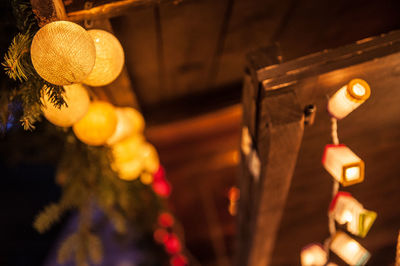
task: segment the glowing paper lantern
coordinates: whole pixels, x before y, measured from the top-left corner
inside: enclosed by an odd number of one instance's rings
[[[353,234],[361,237],[365,237],[375,220],[377,215],[376,212],[371,211],[364,209],[362,205],[354,198],[352,197],[350,193],[344,192],[338,192],[333,199],[330,205],[329,212],[335,219],[339,224],[347,224],[347,230]]]
[[[88,110],[90,102],[89,96],[85,88],[81,84],[65,85],[64,87],[65,93],[63,96],[67,106],[63,106],[60,108],[55,107],[53,103],[50,102],[48,95],[45,92],[42,98],[43,107],[41,108],[46,119],[55,125],[62,127],[67,127],[71,126],[78,121],[85,115]]]
[[[301,265],[304,266],[321,265],[325,265],[327,261],[327,255],[325,251],[321,245],[316,243],[314,243],[308,245],[302,249],[301,254]]]
[[[340,89],[329,99],[328,106],[328,112],[334,117],[338,119],[342,119],[359,106],[369,98],[371,93],[370,88],[367,82],[361,79],[352,79],[348,84],[344,86]]]
[[[148,185],[152,183],[153,181],[153,175],[147,172],[142,172],[140,176],[140,180],[143,184]]]
[[[161,244],[165,243],[168,239],[169,235],[167,231],[168,230],[166,230],[162,228],[159,228],[155,230],[153,236],[156,242],[160,243]]]
[[[73,130],[77,138],[83,142],[90,145],[100,145],[104,144],[107,140],[114,132],[116,128],[117,124],[117,116],[114,107],[110,104],[106,102],[100,101],[95,101],[90,104],[88,111],[83,118],[73,125]]]
[[[138,157],[138,150],[139,148],[145,140],[143,135],[140,135],[136,134],[138,135],[133,135],[121,141],[120,141],[112,146],[112,151],[114,159],[115,164],[118,164],[131,161],[133,159],[137,159]]]
[[[120,43],[116,37],[112,34],[108,32],[103,30],[94,29],[88,31],[89,35],[90,35],[94,42],[96,53],[96,57],[95,64],[92,71],[89,75],[83,82],[84,83],[91,86],[103,86],[109,84],[117,78],[121,72],[124,64],[124,52],[122,47]]]
[[[370,257],[370,253],[356,241],[343,232],[337,232],[333,238],[331,243],[330,248],[333,252],[349,265],[365,265]]]
[[[347,186],[362,182],[364,179],[364,162],[346,146],[342,144],[338,145],[330,145],[325,146],[322,162],[326,170],[338,181],[344,186]]]
[[[134,109],[129,107],[123,108],[116,108],[118,122],[117,127],[113,135],[107,140],[107,144],[112,145],[132,135],[137,134],[142,134],[145,124],[143,116],[138,111]]]
[[[181,250],[181,244],[179,239],[174,233],[170,233],[168,239],[164,242],[165,248],[165,250],[170,254],[175,254],[180,252]]]
[[[160,226],[165,228],[172,227],[174,223],[174,218],[170,213],[164,212],[158,216],[158,223]]]
[[[173,266],[184,266],[188,265],[188,259],[184,256],[181,254],[175,254],[170,260],[170,265]]]
[[[80,82],[86,78],[92,70],[95,63],[96,52],[94,43],[92,38],[85,29],[75,23],[64,21],[56,21],[47,24],[37,32],[33,39],[31,47],[31,57],[33,65],[38,74],[45,80],[53,84],[60,85],[68,85]]]
[[[141,159],[142,159],[143,163],[144,170],[153,173],[157,171],[159,167],[160,163],[159,162],[158,154],[154,146],[149,143],[144,143],[139,150]]]

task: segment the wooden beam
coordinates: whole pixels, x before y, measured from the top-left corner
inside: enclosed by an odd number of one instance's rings
[[[64,5],[62,1],[63,0],[31,0],[32,9],[38,20],[39,26],[41,27],[50,22],[58,20],[63,20],[67,17]]]
[[[85,20],[102,19],[107,19],[125,14],[133,8],[151,6],[157,4],[161,2],[160,0],[125,0],[121,1],[117,1],[94,7],[90,9],[77,11],[68,13],[68,20],[71,21],[77,22]],[[163,2],[167,2],[167,1],[175,3],[175,4],[181,2],[181,0],[163,0]]]
[[[265,94],[262,100],[260,108],[261,115],[258,130],[257,148],[261,163],[261,174],[259,183],[256,187],[253,214],[249,224],[250,228],[249,252],[247,265],[260,265],[264,266],[269,264],[286,201],[296,163],[302,139],[304,126],[304,118],[302,109],[298,102],[296,96],[292,90],[286,90]]]

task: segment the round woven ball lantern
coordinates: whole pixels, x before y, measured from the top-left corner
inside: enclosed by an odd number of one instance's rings
[[[46,119],[55,125],[62,127],[69,127],[78,121],[85,115],[88,110],[90,102],[90,98],[84,86],[80,84],[73,84],[64,86],[65,94],[63,95],[67,106],[64,105],[60,108],[55,107],[53,103],[50,102],[48,95],[45,92],[42,98],[43,107],[41,108]]]
[[[126,138],[135,134],[142,134],[144,129],[145,123],[143,116],[138,111],[134,109],[129,107],[123,108],[116,108],[118,122],[117,127],[114,133],[107,141],[107,145],[112,145],[122,140],[126,139]]]
[[[160,164],[159,161],[158,154],[154,146],[149,143],[144,143],[140,148],[138,151],[139,152],[143,162],[143,168],[147,171],[151,173],[155,173],[158,169]]]
[[[120,43],[116,37],[110,33],[103,30],[94,29],[88,31],[94,42],[96,49],[96,58],[94,67],[92,71],[89,75],[83,82],[88,85],[93,86],[103,86],[111,83],[118,77],[122,70],[124,63],[124,52],[122,47]]]
[[[90,104],[88,111],[83,118],[73,125],[73,130],[77,138],[86,144],[96,146],[105,144],[107,140],[114,132],[116,128],[117,124],[117,117],[115,109],[112,105],[107,102],[101,101],[95,101]]]
[[[121,141],[120,141],[112,146],[112,152],[115,164],[119,164],[130,161],[134,159],[138,158],[138,151],[142,145],[142,144],[145,140],[143,135],[137,134],[129,137]]]
[[[75,23],[66,21],[56,21],[48,24],[41,28],[36,34],[33,39],[31,47],[31,57],[33,65],[38,74],[45,80],[53,84],[60,85],[68,85],[81,82],[87,77],[92,70],[95,63],[96,51],[94,43],[92,38],[84,28]]]

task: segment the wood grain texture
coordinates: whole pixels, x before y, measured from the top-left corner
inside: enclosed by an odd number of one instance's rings
[[[62,20],[66,18],[66,12],[62,1],[60,0],[30,0],[31,3],[33,11],[38,19],[39,25],[41,27],[50,22],[58,20]]]
[[[400,200],[400,195],[396,190],[400,184],[396,173],[400,170],[397,162],[399,155],[400,119],[399,91],[395,89],[399,79],[400,48],[398,44],[400,37],[398,31],[389,34],[366,40],[330,51],[326,51],[267,68],[263,74],[266,79],[263,83],[265,97],[270,93],[281,93],[290,90],[294,92],[301,108],[309,104],[316,104],[318,112],[313,126],[306,128],[287,201],[286,207],[280,206],[284,211],[269,265],[298,265],[300,249],[311,242],[322,242],[328,235],[327,217],[326,212],[331,196],[332,179],[320,163],[324,145],[330,143],[330,119],[326,111],[327,97],[332,94],[351,79],[357,77],[365,79],[373,89],[371,98],[347,117],[339,122],[339,140],[348,146],[366,162],[366,178],[364,182],[346,189],[367,208],[378,212],[378,218],[366,238],[357,240],[372,253],[371,265],[388,265],[395,259],[388,254],[394,254],[400,214],[394,204]],[[280,122],[282,114],[277,107],[264,114],[273,113]],[[285,163],[290,156],[275,157],[275,165]],[[266,153],[260,157],[267,158],[271,143],[260,144]],[[343,263],[334,255],[331,259],[336,263]],[[261,245],[270,246],[270,240],[264,240]],[[268,121],[268,117],[260,117],[260,123]],[[259,141],[266,137],[260,132]],[[274,161],[267,159],[267,166]],[[285,117],[293,116],[289,112]]]

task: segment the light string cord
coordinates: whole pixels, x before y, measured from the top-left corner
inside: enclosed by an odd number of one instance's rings
[[[324,243],[324,248],[327,254],[329,254],[329,249],[331,241],[333,237],[336,233],[336,226],[335,222],[334,215],[328,212],[328,226],[330,234],[330,237],[327,238]],[[333,117],[331,117],[331,131],[332,143],[335,145],[339,145],[339,141],[337,129],[337,119]],[[338,180],[333,179],[332,196],[332,200],[334,199],[339,190],[340,185],[339,184]]]

